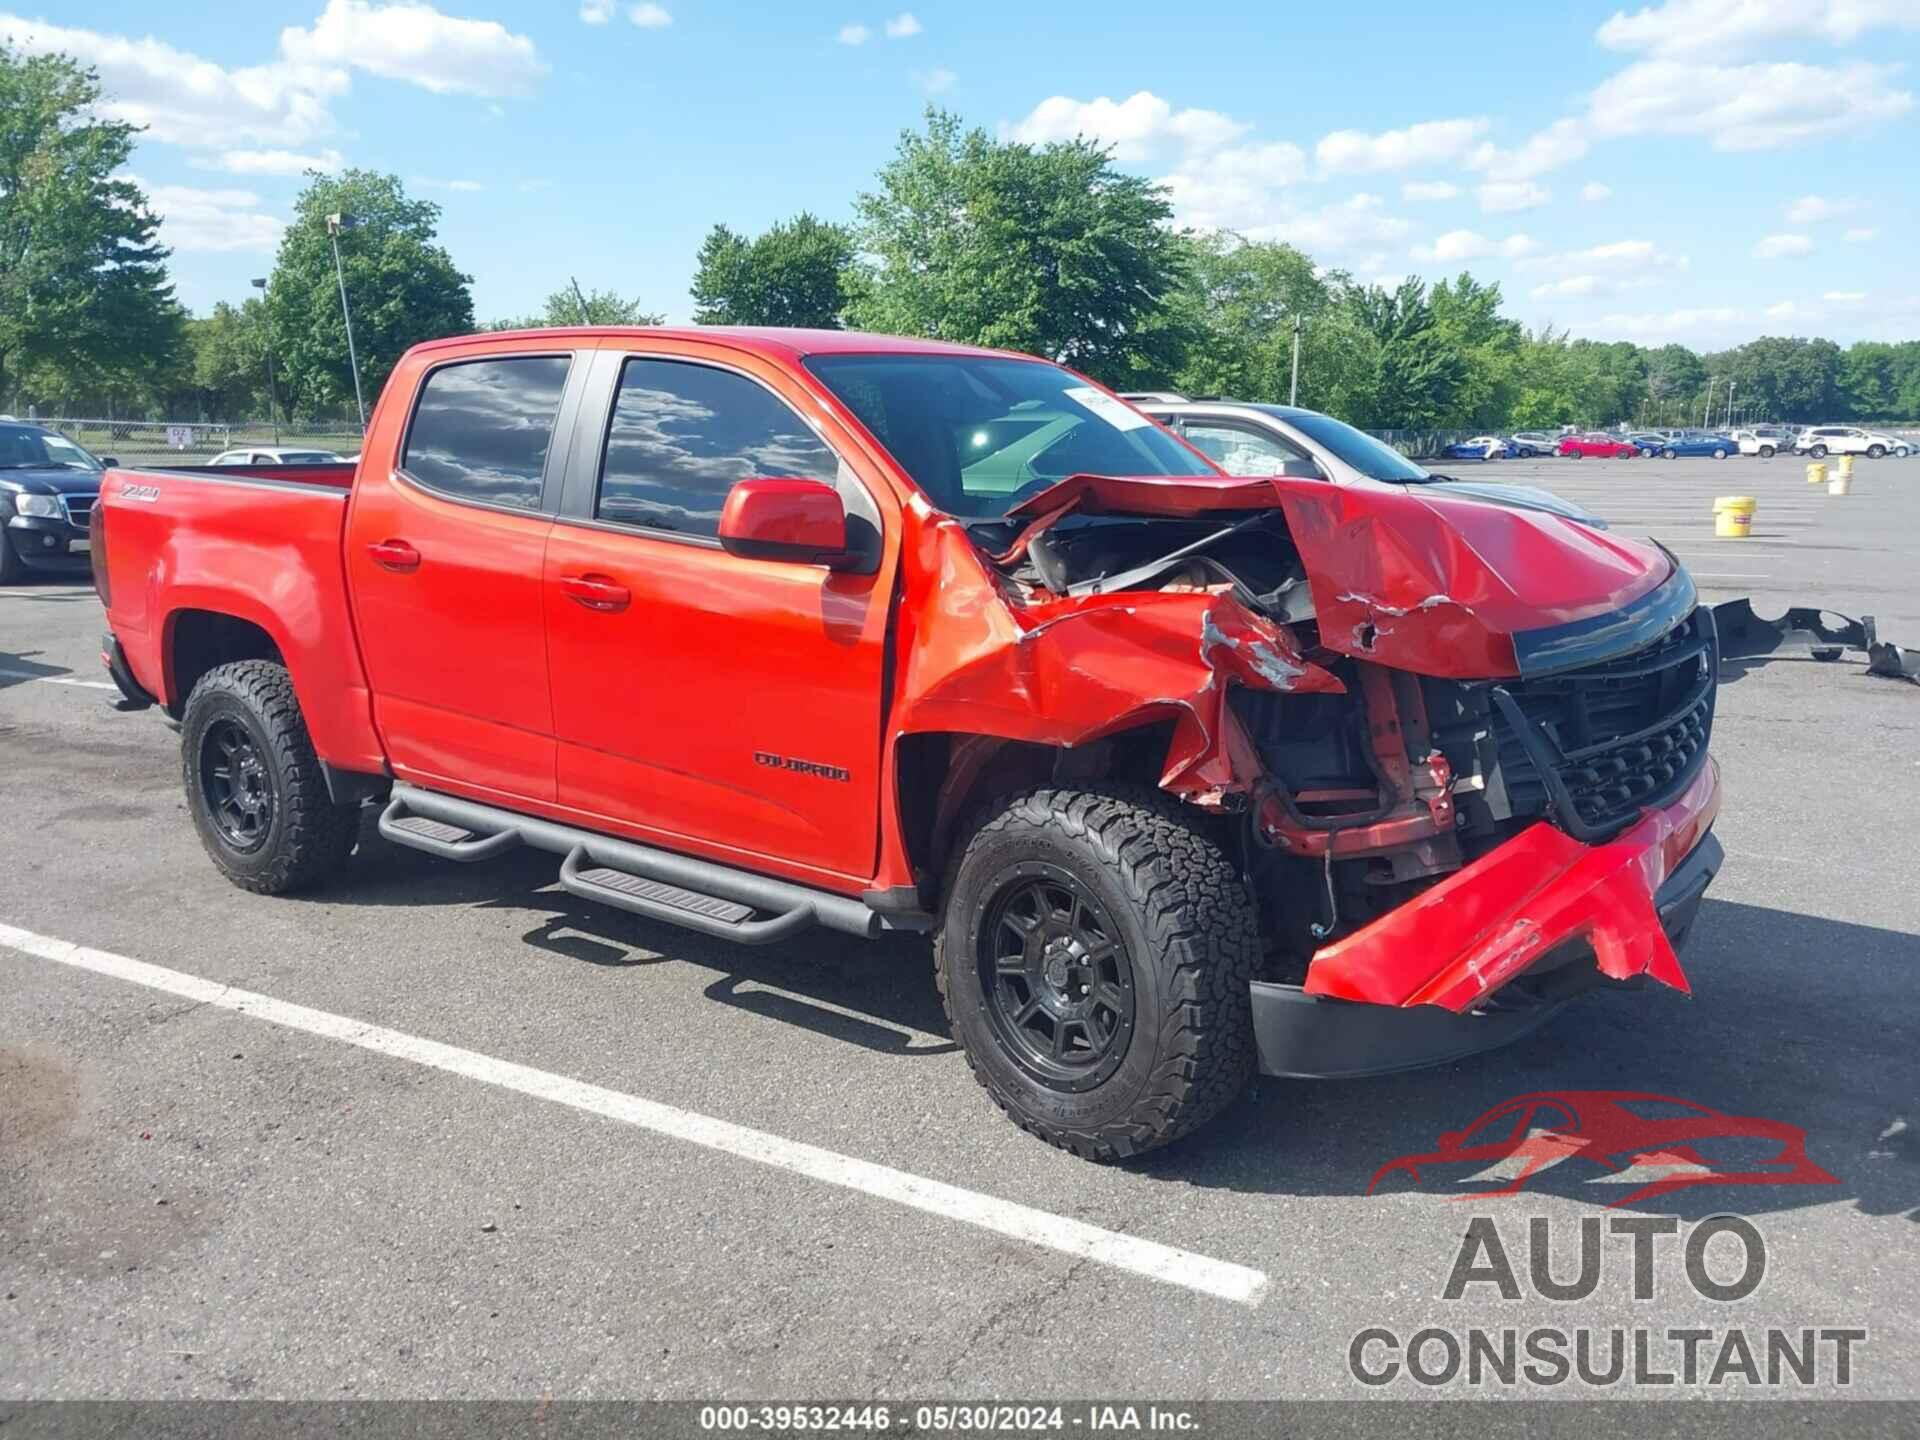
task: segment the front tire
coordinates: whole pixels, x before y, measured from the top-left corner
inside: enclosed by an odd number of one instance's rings
[[[17,555],[12,541],[8,539],[4,531],[0,531],[0,586],[12,584],[21,579],[25,572],[25,564]]]
[[[1828,454],[1828,448],[1824,445],[1815,445],[1810,448],[1808,452],[1811,457],[1817,460],[1826,458]]]
[[[1773,458],[1777,452],[1775,447],[1770,445],[1763,445],[1759,450],[1759,454],[1764,458]]]
[[[1677,452],[1671,447],[1666,447],[1661,450],[1660,454],[1664,459],[1671,460],[1677,458]]]
[[[935,941],[936,975],[949,1020],[976,1079],[1017,1125],[1089,1160],[1110,1162],[1166,1145],[1205,1123],[1237,1097],[1255,1067],[1249,988],[1260,947],[1254,904],[1226,850],[1165,795],[1142,787],[1094,786],[1076,790],[1044,788],[1013,797],[979,823],[949,870],[943,923]]]
[[[1717,460],[1724,460],[1727,456],[1728,452],[1725,448],[1716,447],[1712,452],[1712,457]]]
[[[188,699],[182,722],[183,775],[189,808],[205,849],[221,872],[236,886],[260,894],[290,893],[316,884],[344,863],[358,837],[358,806],[333,803],[286,669],[275,661],[249,660],[216,667],[199,680]]]

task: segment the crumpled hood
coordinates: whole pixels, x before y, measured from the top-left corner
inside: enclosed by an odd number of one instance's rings
[[[1519,673],[1514,637],[1591,620],[1621,609],[1665,582],[1674,565],[1657,546],[1612,535],[1547,511],[1503,507],[1444,493],[1444,487],[1341,486],[1289,477],[1080,477],[1065,479],[1008,512],[1034,528],[1066,512],[1190,517],[1279,507],[1306,568],[1324,647],[1420,674],[1459,679],[1508,677]]]

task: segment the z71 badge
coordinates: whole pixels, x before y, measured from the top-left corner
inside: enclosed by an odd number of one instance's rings
[[[770,753],[755,751],[754,756],[755,763],[765,767],[782,769],[840,782],[850,782],[850,772],[843,768]]]

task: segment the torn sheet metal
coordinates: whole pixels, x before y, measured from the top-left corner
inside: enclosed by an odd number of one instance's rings
[[[1338,652],[1420,674],[1453,679],[1507,678],[1517,674],[1514,636],[1594,619],[1620,610],[1664,583],[1675,567],[1656,546],[1597,531],[1564,516],[1502,507],[1444,493],[1444,486],[1344,485],[1286,477],[1109,477],[1077,475],[1040,492],[1009,511],[1009,518],[1028,521],[1020,541],[1067,513],[1194,517],[1279,507],[1305,566],[1324,645]]]
[[[1015,600],[986,566],[962,528],[948,519],[927,517],[907,583],[920,589],[899,612],[915,633],[902,636],[903,678],[896,733],[955,731],[1071,747],[1162,719],[1175,722],[1162,787],[1202,805],[1219,805],[1227,794],[1246,794],[1263,773],[1256,751],[1227,706],[1228,681],[1256,690],[1341,694],[1341,680],[1305,658],[1291,633],[1228,595],[1202,591],[1143,591],[1065,599]]]
[[[1879,639],[1873,616],[1854,618],[1813,607],[1791,607],[1777,620],[1762,619],[1754,613],[1750,597],[1720,603],[1713,608],[1723,659],[1761,658],[1785,651],[1805,651],[1818,660],[1837,660],[1847,648],[1866,652],[1868,674],[1920,684],[1920,653]]]
[[[1464,1013],[1563,943],[1584,940],[1592,946],[1598,970],[1611,979],[1624,980],[1644,974],[1686,993],[1690,988],[1655,907],[1655,892],[1712,827],[1719,803],[1718,765],[1710,761],[1690,787],[1670,805],[1649,812],[1632,828],[1602,845],[1583,844],[1547,822],[1538,823],[1367,926],[1314,953],[1303,988],[1310,995],[1397,1006],[1434,1005]]]

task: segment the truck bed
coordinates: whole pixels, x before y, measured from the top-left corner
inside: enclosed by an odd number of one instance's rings
[[[341,548],[344,520],[356,466],[342,465],[112,468],[104,475],[94,528],[99,570],[107,572],[107,614],[134,678],[168,709],[177,712],[198,673],[248,642],[247,625],[289,665],[316,748],[340,765],[379,771],[385,762],[371,722],[370,698],[353,633]]]

